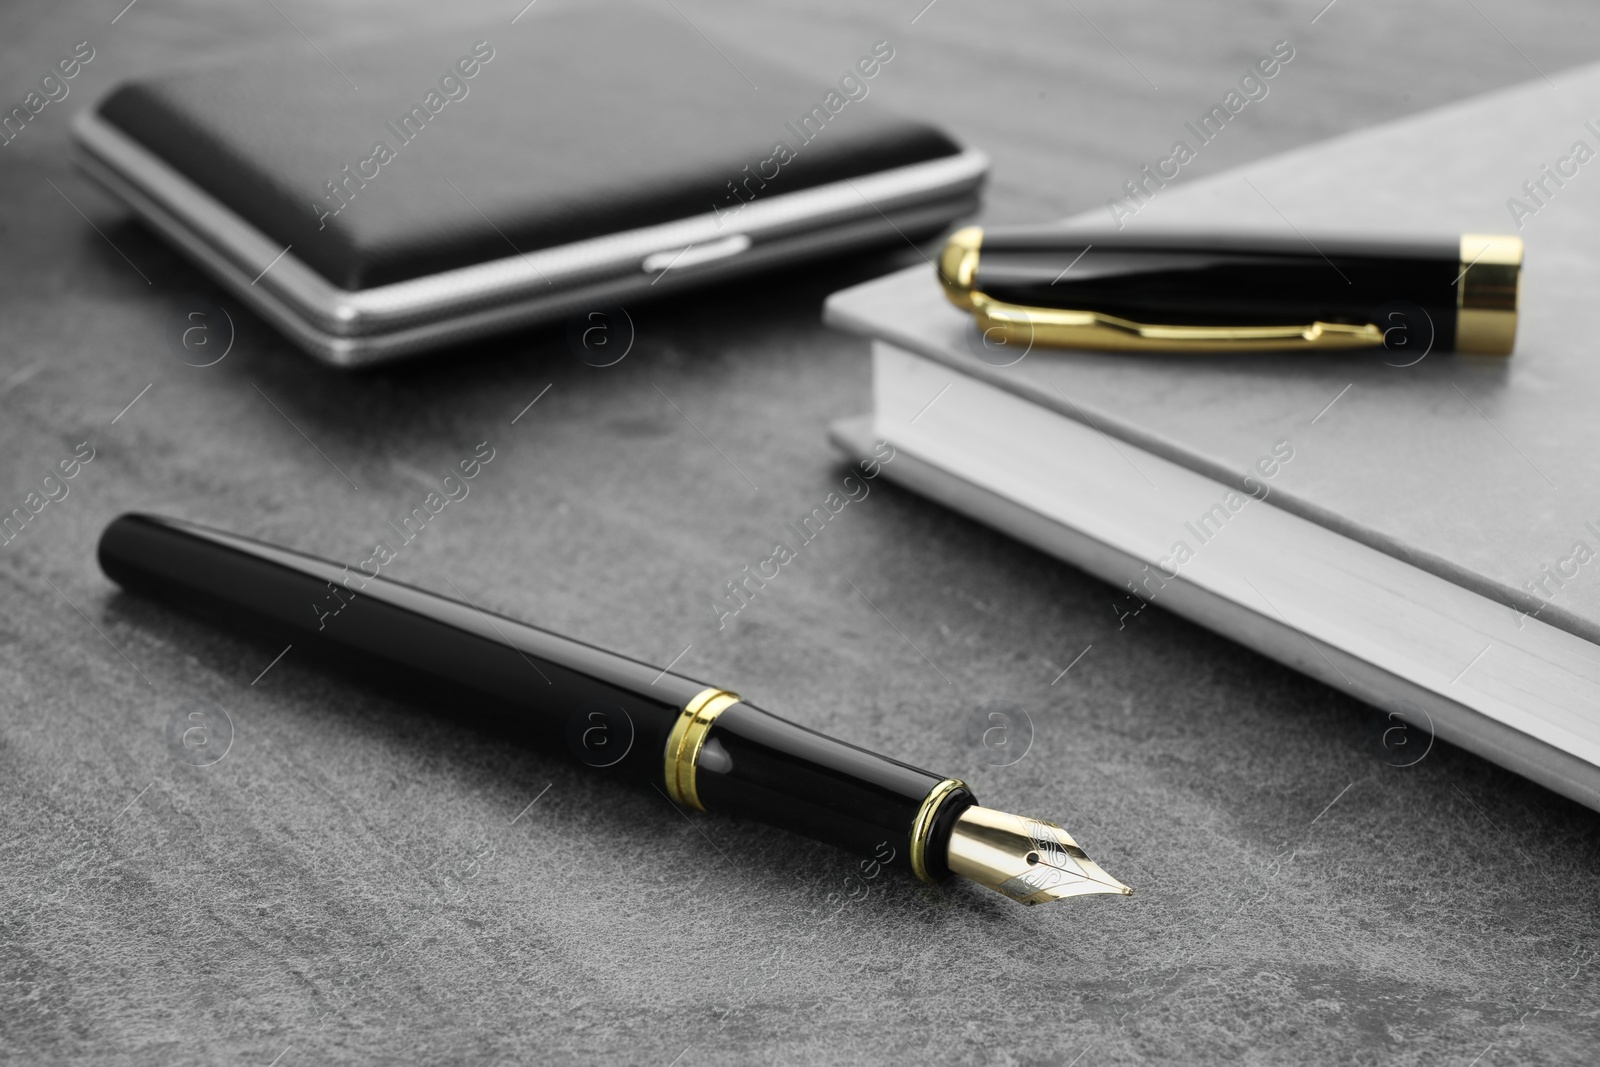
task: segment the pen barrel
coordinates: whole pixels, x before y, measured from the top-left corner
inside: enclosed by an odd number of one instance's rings
[[[173,519],[133,514],[116,518],[102,534],[98,555],[104,573],[126,588],[292,645],[294,656],[309,654],[361,673],[453,717],[505,733],[533,746],[563,753],[606,774],[659,784],[665,743],[684,706],[707,688],[703,683],[404,584],[260,542]]]
[[[975,801],[965,786],[782,720],[722,690],[425,590],[240,536],[169,518],[134,514],[114,519],[100,538],[99,561],[106,574],[125,588],[288,644],[297,658],[308,655],[357,673],[456,718],[571,757],[606,774],[654,786],[683,804],[750,818],[860,853],[884,865],[907,867],[928,880],[948,875],[946,854],[956,817]]]
[[[868,856],[885,865],[906,868],[931,881],[950,874],[946,859],[951,831],[959,814],[976,801],[958,781],[943,789],[948,779],[794,724],[747,703],[737,703],[717,717],[696,760],[697,793],[707,809],[745,816]]]
[[[1435,351],[1455,351],[1467,244],[1459,237],[1378,240],[1298,235],[1093,233],[1034,228],[985,228],[972,287],[995,301],[1027,307],[1090,311],[1150,325],[1239,327],[1304,325],[1317,322],[1428,330]],[[1514,311],[1516,291],[1513,272],[1509,300]],[[1419,323],[1414,308],[1426,314]]]

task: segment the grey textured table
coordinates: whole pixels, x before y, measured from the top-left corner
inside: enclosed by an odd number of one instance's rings
[[[720,631],[711,600],[847,473],[823,442],[828,420],[867,409],[865,347],[817,324],[826,292],[917,258],[911,249],[672,304],[631,308],[638,338],[623,362],[600,369],[575,360],[559,330],[516,337],[436,361],[349,377],[312,365],[68,168],[69,113],[125,76],[259,48],[339,50],[400,21],[440,28],[442,42],[536,32],[546,0],[511,24],[522,5],[234,4],[11,3],[0,17],[0,101],[8,110],[75,41],[92,41],[93,63],[0,157],[0,502],[7,513],[83,441],[95,454],[69,489],[0,550],[0,1059],[33,1063],[623,1062],[652,1065],[756,1062],[1217,1062],[1580,1063],[1599,1045],[1600,817],[1440,743],[1398,768],[1367,708],[1152,608],[1119,630],[1111,589],[880,482]],[[797,720],[970,781],[987,802],[1059,819],[1139,894],[1024,910],[980,889],[864,875],[853,857],[716,814],[688,818],[655,795],[606,790],[560,759],[514,749],[254,643],[116,592],[92,561],[98,531],[124,509],[166,511],[353,561],[482,440],[497,451],[472,491],[403,552],[396,575],[506,612],[728,685]],[[898,49],[872,98],[938,118],[995,159],[986,220],[1036,220],[1099,204],[1277,40],[1293,41],[1297,59],[1192,170],[1200,173],[1495,87],[1600,57],[1593,5],[1472,3],[1026,4],[743,4],[677,1],[694,24],[827,82],[879,38]],[[198,300],[222,302],[238,323],[234,350],[214,367],[187,367],[167,346],[168,321]],[[998,698],[1029,710],[1032,748],[1008,767],[968,743],[974,708]],[[177,759],[167,731],[196,702],[225,708],[234,730],[224,757],[204,767]]]

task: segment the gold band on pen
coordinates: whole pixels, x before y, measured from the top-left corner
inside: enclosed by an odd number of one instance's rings
[[[909,862],[915,875],[924,882],[935,882],[927,867],[927,848],[935,820],[942,805],[954,792],[968,788],[963,781],[955,779],[945,779],[933,787],[924,799],[914,820],[910,836]]]
[[[1511,354],[1515,340],[1521,273],[1524,247],[1521,238],[1505,235],[1463,234],[1460,240],[1460,273],[1457,284],[1456,351],[1463,353],[1504,356]]]
[[[696,763],[707,736],[717,717],[728,708],[743,700],[738,694],[712,687],[700,692],[686,704],[671,730],[665,749],[664,777],[667,794],[676,802],[701,811],[706,810],[699,798],[696,785]]]

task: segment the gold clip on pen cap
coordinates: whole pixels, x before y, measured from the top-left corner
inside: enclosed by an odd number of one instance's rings
[[[936,265],[941,286],[952,304],[971,313],[986,336],[997,335],[1006,342],[1114,352],[1156,351],[1186,353],[1343,350],[1382,347],[1394,338],[1397,325],[1426,332],[1429,346],[1441,351],[1509,355],[1515,338],[1522,246],[1517,237],[1470,234],[1450,239],[1319,239],[1315,245],[1296,237],[1187,234],[1091,234],[1055,228],[985,230],[968,226],[949,237]]]
[[[949,237],[940,255],[937,267],[940,281],[946,295],[952,304],[964,310],[973,310],[971,295],[975,288],[977,269],[984,231],[980,227],[970,226],[958,230]]]

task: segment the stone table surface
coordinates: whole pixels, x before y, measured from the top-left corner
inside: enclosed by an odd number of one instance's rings
[[[96,57],[0,159],[0,511],[21,505],[49,468],[87,443],[94,458],[0,555],[0,1061],[110,1064],[423,1062],[627,1064],[1309,1062],[1490,1065],[1589,1062],[1600,1040],[1600,816],[1425,736],[1398,763],[1370,709],[1155,608],[1119,628],[1112,589],[880,480],[721,630],[712,598],[850,473],[824,442],[827,422],[868,408],[866,345],[821,327],[818,306],[828,291],[918,259],[908,248],[631,310],[636,336],[626,359],[603,369],[576,360],[560,329],[518,335],[417,363],[350,376],[306,359],[70,168],[69,116],[124,77],[266,49],[339,51],[401,27],[433,29],[450,57],[456,41],[532,32],[560,1],[450,4],[19,1],[0,12],[0,105],[9,110],[81,39]],[[484,440],[495,461],[395,564],[397,577],[644,658],[729,685],[792,719],[970,782],[987,803],[1057,818],[1139,894],[1025,910],[972,886],[925,887],[820,845],[596,782],[574,764],[463,729],[443,715],[115,590],[92,556],[103,525],[130,508],[166,512],[353,561]],[[1548,77],[1600,57],[1600,13],[1583,2],[1229,3],[669,2],[701,30],[827,84],[878,39],[896,47],[873,98],[936,119],[994,158],[985,221],[1034,221],[1099,205],[1279,40],[1297,49],[1270,92],[1191,168],[1200,174],[1529,78]],[[230,309],[234,349],[210,368],[180,363],[166,340],[170,319],[207,300]],[[968,740],[976,709],[994,699],[1028,710],[1032,746],[1009,766]],[[223,758],[201,767],[177,758],[168,730],[196,705],[225,708],[233,732]]]

